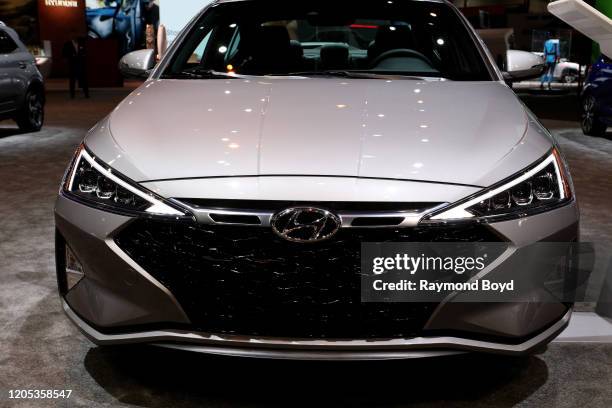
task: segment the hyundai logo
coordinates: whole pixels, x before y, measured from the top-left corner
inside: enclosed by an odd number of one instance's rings
[[[309,207],[293,208],[286,209],[274,215],[271,221],[273,231],[279,236],[291,242],[306,243],[319,242],[331,238],[337,233],[341,226],[341,221],[338,216],[326,210]]]

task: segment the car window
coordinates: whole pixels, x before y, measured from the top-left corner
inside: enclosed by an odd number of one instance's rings
[[[234,59],[237,53],[241,38],[240,33],[240,29],[236,28],[235,32],[229,45],[227,52],[226,51],[225,62],[227,63],[233,59]]]
[[[265,2],[234,2],[217,4],[204,14],[183,41],[163,75],[165,77],[179,77],[186,72],[202,71],[227,72],[246,75],[271,75],[314,74],[340,70],[382,74],[406,75],[445,78],[455,80],[492,80],[491,74],[481,52],[460,17],[451,7],[443,3],[370,1],[364,4],[310,0],[302,3],[273,1]]]
[[[14,52],[18,47],[14,40],[10,37],[8,33],[3,30],[0,30],[0,54],[8,54]]]
[[[205,52],[210,38],[210,32],[209,32],[200,43],[194,51],[191,56],[188,62],[190,64],[196,64],[196,65],[200,63]]]

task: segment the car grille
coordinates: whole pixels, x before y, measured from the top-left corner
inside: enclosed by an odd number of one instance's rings
[[[487,228],[479,225],[459,228],[355,228],[341,229],[333,239],[315,244],[295,244],[279,238],[268,228],[245,226],[201,225],[194,223],[175,223],[150,219],[137,219],[121,231],[115,239],[120,248],[172,292],[187,314],[192,324],[189,329],[211,333],[280,337],[329,339],[414,337],[422,334],[423,327],[436,307],[437,303],[361,303],[361,242],[494,242],[500,239]]]

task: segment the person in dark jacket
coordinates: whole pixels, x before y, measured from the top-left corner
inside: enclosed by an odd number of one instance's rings
[[[75,37],[73,39],[65,43],[63,49],[63,57],[67,60],[69,73],[70,97],[74,98],[77,84],[83,91],[86,98],[89,98],[89,90],[87,77],[86,54],[86,39],[82,37]]]

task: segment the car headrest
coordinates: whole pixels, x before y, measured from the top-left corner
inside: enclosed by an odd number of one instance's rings
[[[242,55],[250,57],[245,66],[247,70],[265,73],[270,73],[281,72],[295,66],[301,59],[303,52],[300,42],[291,42],[288,30],[285,26],[273,25],[264,26],[254,27],[254,30],[244,35],[243,51]]]
[[[322,47],[320,51],[321,65],[327,68],[346,68],[349,64],[349,47],[345,44],[330,44]]]
[[[259,48],[265,50],[269,53],[288,52],[291,50],[291,46],[290,37],[287,29],[283,26],[261,26],[256,34]]]

